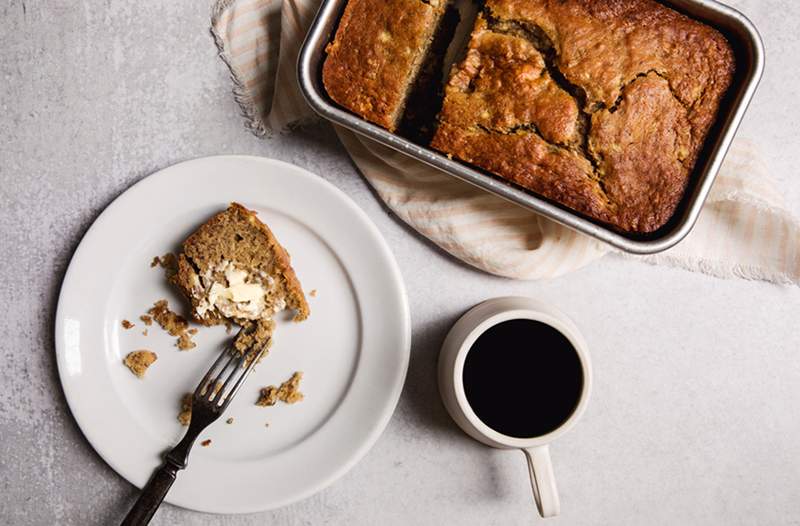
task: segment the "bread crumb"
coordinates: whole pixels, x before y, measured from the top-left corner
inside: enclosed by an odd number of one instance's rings
[[[143,378],[149,366],[153,364],[157,359],[156,353],[148,350],[139,350],[128,353],[123,362],[138,378]]]
[[[260,389],[260,394],[259,398],[256,403],[257,406],[267,407],[268,406],[272,406],[276,404],[278,400],[278,388],[273,385]]]
[[[145,314],[140,316],[140,320],[147,326],[153,325],[152,324],[152,317],[148,315]]]
[[[144,329],[142,332],[142,335],[147,336],[148,334],[148,329]]]
[[[257,350],[264,349],[259,359],[262,359],[267,355],[272,343],[271,338],[275,325],[274,320],[260,320],[247,323],[237,335],[234,340],[233,345],[238,352],[243,354],[252,350]],[[249,365],[253,355],[247,357],[246,365]]]
[[[234,418],[233,417],[229,417],[226,421],[227,424],[233,424],[234,420]]]
[[[123,319],[121,322],[122,327],[127,330],[132,328],[136,325],[126,319]]]
[[[178,336],[183,333],[188,329],[188,323],[186,319],[170,310],[168,302],[165,298],[155,302],[148,312],[158,324],[172,336]]]
[[[197,333],[197,329],[190,329],[187,320],[178,314],[170,310],[168,302],[165,298],[155,302],[152,308],[148,309],[148,314],[166,331],[172,336],[178,336],[176,346],[181,350],[187,350],[195,348],[196,344],[191,340],[191,336]]]
[[[303,376],[303,372],[295,372],[288,380],[284,382],[278,387],[271,385],[261,389],[259,398],[255,404],[263,407],[275,405],[279,401],[289,404],[293,404],[304,400],[304,394],[299,391],[299,385]]]
[[[317,289],[313,289],[309,292],[309,296],[312,297],[316,297],[317,295]]]
[[[187,393],[182,396],[181,402],[181,409],[179,413],[177,418],[180,423],[184,426],[188,426],[191,420],[192,408],[192,400],[193,396],[192,393]]]
[[[154,268],[158,266],[162,267],[167,275],[168,278],[176,274],[178,265],[177,264],[177,259],[174,253],[169,252],[161,256],[155,256],[151,262],[149,267]]]
[[[211,439],[206,439],[201,442],[201,446],[206,447],[207,447],[212,443]]]
[[[189,333],[182,333],[178,338],[176,345],[181,351],[189,350],[196,347],[196,343],[192,341]]]

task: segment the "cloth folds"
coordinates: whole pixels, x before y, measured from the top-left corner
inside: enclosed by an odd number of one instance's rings
[[[572,272],[613,251],[610,247],[476,188],[402,154],[337,127],[338,136],[361,173],[398,217],[443,249],[467,263],[492,274],[519,279],[545,279]],[[679,267],[725,278],[738,277],[787,284],[800,284],[800,221],[784,207],[782,196],[775,190],[753,143],[738,138],[728,155],[693,232],[673,249],[653,256],[624,256],[655,264]],[[247,127],[259,137],[315,119],[299,91],[295,71],[298,53],[307,29],[319,7],[319,0],[218,0],[212,11],[211,30],[220,56],[230,70],[234,96],[242,111]]]

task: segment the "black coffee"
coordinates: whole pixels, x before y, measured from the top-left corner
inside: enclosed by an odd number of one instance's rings
[[[463,374],[463,383],[468,403],[483,423],[500,433],[517,438],[531,438],[546,434],[556,429],[568,419],[578,404],[583,386],[583,373],[578,354],[568,339],[556,329],[543,323],[525,319],[516,319],[499,323],[485,331],[475,342],[466,356]]]

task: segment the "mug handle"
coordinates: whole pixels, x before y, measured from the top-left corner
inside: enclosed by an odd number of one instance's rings
[[[548,445],[538,446],[539,447],[523,448],[522,450],[526,457],[528,465],[531,484],[534,498],[540,515],[544,518],[556,516],[560,513],[560,503],[552,466]]]

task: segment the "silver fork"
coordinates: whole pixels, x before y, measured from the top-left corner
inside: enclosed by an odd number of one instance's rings
[[[170,451],[165,455],[163,463],[143,489],[138,499],[121,524],[121,526],[138,526],[148,524],[176,479],[177,472],[186,468],[189,453],[199,434],[222,415],[227,408],[264,351],[268,347],[269,339],[243,352],[236,350],[232,343],[224,350],[201,381],[193,395],[191,418],[188,430],[182,440]]]

